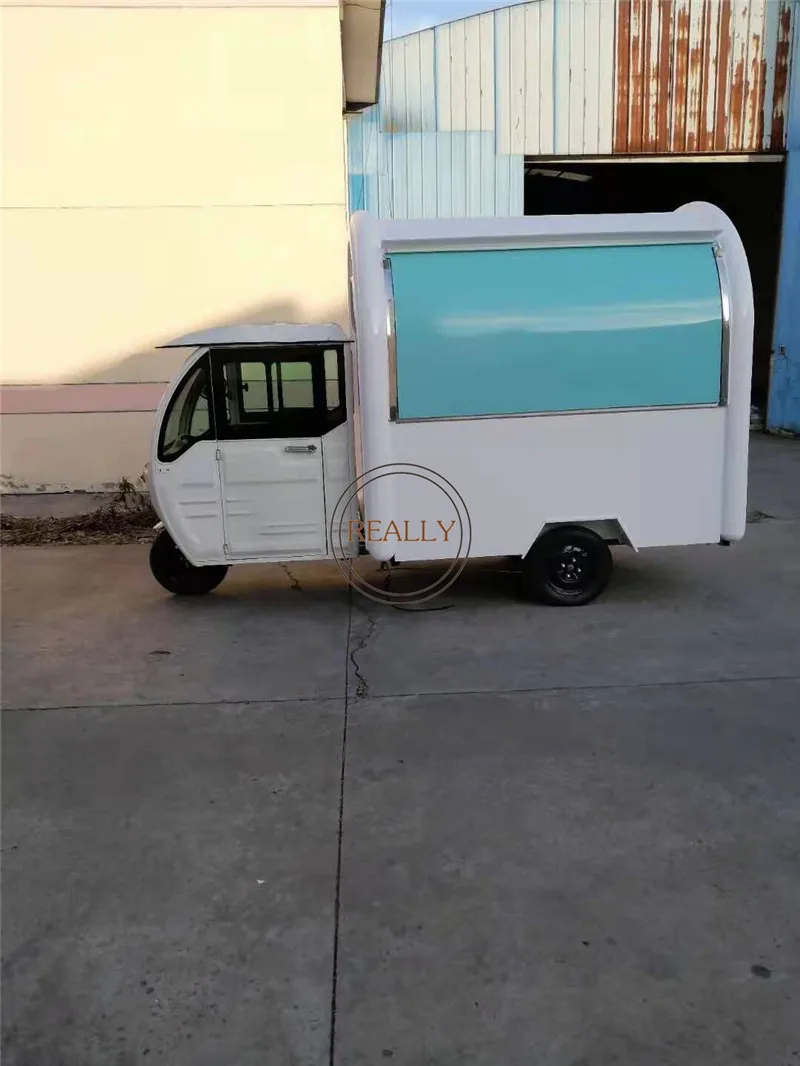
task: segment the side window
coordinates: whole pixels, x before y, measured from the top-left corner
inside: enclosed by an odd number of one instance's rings
[[[320,437],[346,420],[346,404],[344,400],[343,354],[335,350],[263,348],[220,352],[215,357],[215,379],[225,397],[224,424],[220,426],[219,435],[234,438],[263,438]]]
[[[239,399],[228,412],[230,424],[234,426],[252,422],[261,422],[280,417],[292,411],[314,411],[314,392],[313,367],[310,361],[263,360],[227,360],[223,368],[226,397]]]
[[[344,407],[344,396],[345,388],[343,368],[343,355],[334,349],[324,351],[324,357],[327,410],[334,411]]]
[[[166,413],[159,442],[158,457],[163,462],[173,461],[183,454],[196,442],[213,438],[213,430],[210,407],[210,377],[207,358],[191,370],[174,396]]]
[[[269,411],[266,365],[262,362],[253,361],[241,363],[242,410],[246,414]]]
[[[274,398],[276,411],[314,409],[314,394],[313,369],[311,361],[277,361],[272,364],[274,379]]]

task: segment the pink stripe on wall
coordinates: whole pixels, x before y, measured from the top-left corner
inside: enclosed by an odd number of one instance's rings
[[[7,385],[0,387],[0,409],[4,415],[73,413],[154,412],[167,387],[166,383],[116,383],[45,386]]]

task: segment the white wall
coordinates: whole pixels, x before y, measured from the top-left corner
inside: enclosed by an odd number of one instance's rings
[[[24,491],[102,488],[142,472],[157,398],[185,353],[157,352],[154,345],[199,327],[236,321],[333,319],[346,324],[346,223],[342,117],[342,76],[339,7],[331,4],[270,6],[73,6],[70,2],[41,8],[15,3],[2,9],[3,144],[2,261],[3,488]]]

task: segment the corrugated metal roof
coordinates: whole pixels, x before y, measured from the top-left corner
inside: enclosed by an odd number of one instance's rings
[[[463,217],[471,214],[522,214],[524,156],[607,156],[612,154],[781,152],[784,148],[793,19],[798,18],[798,0],[535,0],[438,26],[385,43],[380,105],[348,121],[352,206],[396,217]]]

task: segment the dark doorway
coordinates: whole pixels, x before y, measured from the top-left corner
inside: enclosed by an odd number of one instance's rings
[[[748,258],[754,287],[755,325],[753,381],[753,402],[764,411],[768,393],[782,217],[784,176],[784,161],[727,162],[630,162],[626,163],[565,161],[554,162],[527,158],[524,207],[525,215],[669,211],[691,201],[704,200],[715,204],[725,211],[739,230]]]

